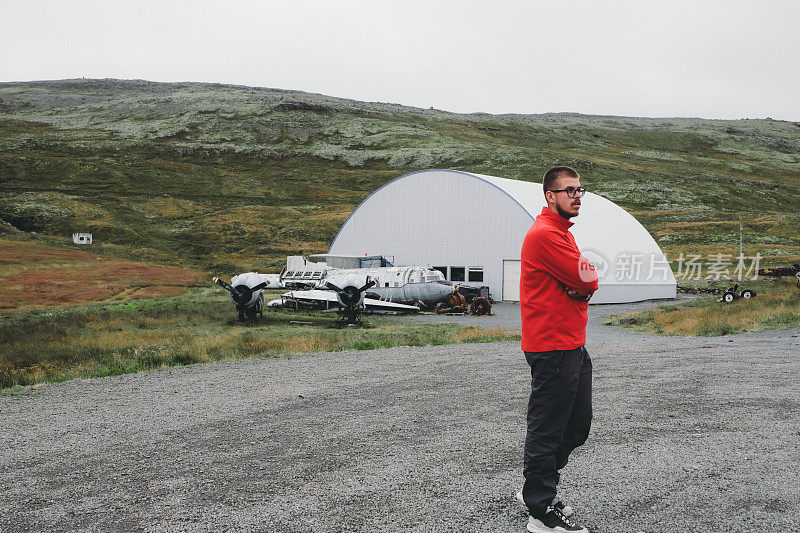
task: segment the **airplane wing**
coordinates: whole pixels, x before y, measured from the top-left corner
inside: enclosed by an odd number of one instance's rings
[[[339,306],[335,291],[313,289],[315,290],[295,291],[291,291],[281,295],[281,301],[292,303],[296,303],[302,306],[329,307],[334,308]],[[396,313],[407,312],[415,312],[420,310],[419,307],[374,299],[370,298],[365,298],[364,303],[366,311],[381,312],[392,312]],[[267,305],[271,307],[278,305],[278,300],[274,300]]]
[[[332,291],[314,289],[312,290],[300,290],[287,292],[281,295],[281,300],[290,303],[296,303],[306,307],[310,306],[317,307],[338,307],[338,302],[336,293]]]
[[[327,290],[312,289],[314,290],[296,291],[291,291],[281,296],[301,299],[316,300],[320,301],[337,302],[337,296],[335,292]]]
[[[364,301],[365,308],[369,311],[382,312],[417,312],[421,309],[419,307],[375,299],[369,298],[365,298]]]

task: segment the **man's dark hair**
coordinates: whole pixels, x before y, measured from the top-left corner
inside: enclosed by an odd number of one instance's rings
[[[553,189],[558,178],[563,176],[573,178],[579,178],[579,174],[573,168],[566,166],[556,166],[546,172],[543,179],[543,193]]]

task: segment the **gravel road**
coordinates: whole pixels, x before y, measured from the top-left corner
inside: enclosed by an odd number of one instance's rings
[[[34,396],[0,397],[0,531],[315,531],[478,531],[523,532],[526,517],[511,497],[520,484],[525,405],[529,389],[529,371],[516,342],[312,354],[177,368],[155,372],[42,386]],[[713,338],[676,338],[641,335],[602,325],[604,315],[653,305],[591,306],[587,348],[594,360],[595,416],[591,436],[563,472],[562,497],[576,509],[576,516],[596,533],[800,531],[800,329]],[[497,305],[495,318],[447,317],[451,321],[519,327],[518,306]],[[427,315],[414,320],[441,320]]]

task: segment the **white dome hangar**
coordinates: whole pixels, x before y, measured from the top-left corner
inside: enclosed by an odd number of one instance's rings
[[[415,172],[396,178],[374,192],[359,205],[344,223],[330,247],[329,255],[383,255],[394,260],[395,265],[423,265],[441,269],[448,280],[475,285],[489,285],[492,299],[514,301],[519,300],[520,253],[522,242],[534,219],[546,204],[541,184],[452,170],[433,169]],[[583,199],[580,214],[570,229],[581,251],[595,266],[600,276],[599,289],[592,298],[591,303],[616,303],[676,297],[676,281],[663,253],[651,235],[634,217],[612,202],[588,191]]]

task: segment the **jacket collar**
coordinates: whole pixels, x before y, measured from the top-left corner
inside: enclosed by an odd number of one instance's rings
[[[574,223],[553,212],[546,207],[543,207],[542,211],[540,214],[547,222],[566,232]]]

